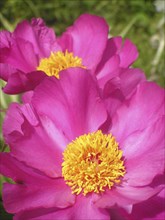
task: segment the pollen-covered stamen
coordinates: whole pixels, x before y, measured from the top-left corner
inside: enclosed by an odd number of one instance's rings
[[[82,192],[85,196],[88,193],[93,192],[97,193],[104,192],[106,188],[111,189],[114,184],[120,183],[121,179],[124,175],[126,171],[125,172],[124,162],[122,158],[122,151],[118,149],[118,145],[114,137],[110,134],[106,135],[102,133],[103,132],[99,130],[95,132],[83,135],[77,138],[68,145],[63,154],[63,158],[64,162],[62,164],[62,174],[66,182],[71,188],[73,193],[78,194]]]
[[[59,72],[62,70],[66,69],[70,67],[79,67],[84,68],[86,67],[82,65],[82,59],[78,57],[73,55],[73,53],[71,53],[66,50],[64,53],[60,51],[56,52],[51,52],[51,55],[47,58],[41,59],[39,66],[38,65],[37,70],[40,70],[44,72],[49,76],[54,76],[57,78],[59,78]]]

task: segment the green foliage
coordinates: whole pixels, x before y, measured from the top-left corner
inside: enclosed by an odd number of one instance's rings
[[[110,27],[110,35],[116,36],[120,35],[131,40],[131,41],[135,43],[139,51],[139,57],[134,66],[143,69],[149,79],[154,80],[162,86],[164,85],[164,75],[165,65],[164,60],[165,56],[164,47],[164,35],[165,19],[164,15],[165,9],[164,0],[158,0],[162,11],[158,12],[156,11],[155,0],[0,0],[0,25],[1,29],[5,29],[12,31],[18,23],[24,19],[30,20],[33,17],[41,17],[45,20],[47,25],[54,28],[58,36],[70,25],[71,25],[78,16],[83,13],[89,13],[103,16],[107,21]],[[4,110],[8,107],[9,103],[15,101],[19,101],[18,96],[8,96],[0,93],[1,108]],[[3,214],[2,219],[11,219],[10,215]],[[1,112],[0,119],[2,125],[2,122],[5,112]]]

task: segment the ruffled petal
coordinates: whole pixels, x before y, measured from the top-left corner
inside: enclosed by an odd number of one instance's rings
[[[24,92],[31,90],[32,90],[46,77],[45,73],[44,73],[40,71],[30,72],[26,74],[22,72],[17,70],[15,73],[13,70],[13,73],[10,72],[11,75],[9,77],[7,83],[3,89],[3,93],[4,92],[7,94],[16,94]]]
[[[28,220],[32,219],[37,220],[54,219],[59,220],[94,220],[92,219],[98,220],[102,219],[106,220],[110,220],[109,212],[106,210],[105,210],[95,207],[95,205],[93,204],[91,196],[87,197],[82,196],[78,196],[77,198],[76,196],[76,201],[74,205],[68,208],[64,209],[55,210],[51,209],[47,210],[33,210],[28,213],[29,212],[25,212],[16,216],[14,220],[22,220],[20,219]]]
[[[50,77],[37,87],[33,97],[32,103],[39,114],[43,114],[48,116],[60,130],[62,130],[69,140],[73,140],[77,137],[83,134],[90,132],[96,131],[102,124],[107,118],[107,114],[105,109],[104,104],[99,96],[99,91],[96,83],[91,76],[87,71],[80,68],[71,68],[60,73],[60,80],[55,79]],[[42,102],[40,101],[42,96]]]
[[[119,76],[120,78],[120,89],[122,92],[124,96],[128,98],[129,97],[135,92],[138,85],[139,84],[142,82],[146,81],[146,79],[145,75],[141,69],[133,68],[129,68],[131,69],[124,69],[122,72],[122,69]]]
[[[126,208],[124,207],[126,206],[136,204],[140,202],[144,201],[150,198],[158,193],[163,189],[163,185],[158,186],[154,188],[145,186],[146,187],[134,187],[130,186],[127,184],[122,184],[121,186],[117,187],[113,188],[115,189],[108,190],[102,195],[100,199],[95,202],[95,205],[98,207],[103,208],[107,208],[117,205],[120,207]]]
[[[12,157],[10,153],[1,153],[0,156],[0,162],[1,160],[0,167],[0,173],[5,176],[12,179],[14,182],[22,184],[41,187],[42,186],[50,184],[51,180],[51,179],[42,173],[40,172],[39,174],[38,170],[34,169],[29,167],[23,163],[17,160],[16,158]]]
[[[131,216],[130,215],[131,219],[136,220],[163,220],[165,217],[164,205],[165,203],[165,190],[162,190],[158,195],[141,203],[134,205]]]
[[[75,197],[71,192],[70,188],[66,185],[63,179],[56,179],[51,181],[51,185],[50,183],[46,185],[38,187],[34,186],[36,185],[31,186],[20,184],[13,184],[5,183],[3,187],[3,189],[2,196],[5,209],[10,213],[16,213],[21,211],[26,210],[32,209],[40,207],[41,208],[49,208],[53,207],[64,208],[74,204]]]
[[[0,78],[6,81],[7,81],[11,74],[13,74],[13,73],[17,72],[17,70],[11,66],[12,65],[0,63]]]
[[[27,72],[34,71],[38,65],[39,61],[37,56],[36,56],[34,52],[33,46],[30,42],[23,40],[25,39],[18,38],[16,39],[14,39],[14,41],[11,47],[6,49],[6,52],[3,52],[2,56],[1,57],[1,62],[4,63],[10,64],[11,66],[20,70],[24,72]]]
[[[34,93],[33,91],[27,91],[29,92],[25,92],[21,97],[21,101],[24,103],[31,103],[32,98]]]
[[[12,36],[12,35],[9,31],[3,30],[1,31],[0,32],[0,48],[5,48],[5,47],[9,48],[11,45],[13,41]]]
[[[139,84],[144,81],[145,81],[145,76],[141,70],[139,69],[123,69],[119,68],[113,75],[114,75],[114,78],[110,78],[112,74],[106,76],[104,81],[103,96],[105,100],[106,106],[109,113],[109,115],[114,116],[113,115],[123,102],[127,99],[135,92],[138,85]],[[102,82],[102,79],[97,82],[99,82],[100,85],[100,81]]]
[[[44,22],[41,18],[36,18],[38,19],[33,18],[30,24],[28,21],[24,21],[17,25],[17,26],[13,34],[15,38],[20,38],[25,40],[26,41],[30,42],[33,46],[35,53],[39,55],[40,58],[44,57],[48,57],[50,54],[50,52],[56,50],[60,48],[57,44],[56,41],[56,37],[53,29],[47,27]]]
[[[100,68],[111,58],[116,55],[118,55],[122,46],[122,37],[118,36],[117,37],[113,37],[109,39],[108,39],[106,47],[103,54],[102,59],[99,65]]]
[[[97,74],[96,72],[96,75],[98,82],[100,88],[104,88],[104,87],[107,82],[115,77],[118,77],[120,68],[119,66],[120,62],[119,56],[117,55],[114,56],[108,60],[102,68]]]
[[[73,51],[74,55],[79,57],[82,58],[82,62],[84,66],[85,66],[89,69],[91,69],[95,68],[101,59],[104,49],[105,49],[108,38],[108,26],[103,18],[96,16],[87,14],[83,14],[77,19],[73,25],[73,26],[69,27],[59,40],[59,44],[62,45],[63,50],[70,49]]]
[[[155,121],[164,114],[164,89],[161,88],[154,83],[148,82],[144,82],[139,85],[135,94],[127,101],[123,103],[123,104],[118,110],[114,116],[112,122],[113,125],[111,131],[113,135],[117,138],[117,140],[120,144],[131,134],[137,131],[141,131],[152,124]]]
[[[164,157],[165,129],[164,125],[165,123],[165,119],[164,117],[159,119],[151,126],[150,126],[146,129],[140,132],[136,132],[129,136],[122,144],[123,156],[125,157],[125,161],[126,173],[124,177],[124,181],[125,180],[130,184],[128,185],[139,186],[143,186],[151,183],[155,176],[163,174],[164,170]]]
[[[120,66],[124,68],[128,67],[129,66],[136,60],[138,56],[138,52],[136,46],[128,39],[126,39],[121,49],[120,54]]]
[[[54,177],[61,176],[61,171],[62,155],[63,147],[65,147],[68,142],[66,139],[55,126],[49,126],[50,122],[45,120],[43,125],[42,119],[42,115],[40,120],[30,105],[28,104],[21,106],[17,104],[12,104],[9,109],[6,116],[3,127],[3,131],[6,143],[8,143],[11,150],[11,154],[19,160],[24,162],[27,164],[44,172],[48,175]],[[11,126],[8,126],[10,122]],[[60,134],[60,140],[58,138]],[[58,144],[60,141],[61,145]]]
[[[5,183],[3,189],[3,198],[5,209],[10,213],[14,213],[19,212],[23,210],[40,207],[53,207],[64,208],[69,206],[74,203],[75,196],[71,194],[70,188],[65,184],[64,180],[60,178],[56,179],[50,178],[37,170],[27,166],[23,163],[17,160],[8,153],[0,153],[0,173],[8,177],[13,179],[17,184],[13,184]]]
[[[136,60],[138,56],[138,52],[136,46],[128,39],[127,38],[124,42],[122,38],[123,37],[111,37],[107,42],[106,48],[105,48],[101,61],[98,66],[97,69],[97,73],[102,72],[105,67],[105,65],[108,61],[109,60],[113,58],[113,56],[114,56],[118,55],[120,59],[120,67],[123,68],[127,68]]]

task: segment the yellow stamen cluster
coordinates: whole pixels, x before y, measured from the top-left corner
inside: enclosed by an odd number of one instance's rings
[[[82,65],[82,59],[76,56],[74,58],[73,53],[71,53],[66,50],[64,53],[60,51],[53,53],[52,51],[51,54],[48,58],[41,59],[39,66],[38,65],[37,70],[40,70],[44,72],[49,76],[54,76],[57,78],[59,78],[59,72],[62,70],[64,70],[70,67],[79,67],[84,68],[86,67]]]
[[[101,130],[97,130],[99,131],[80,136],[70,143],[67,146],[63,154],[63,158],[64,162],[62,164],[62,174],[67,185],[71,186],[72,193],[79,194],[82,192],[85,196],[88,193],[93,192],[97,193],[104,192],[106,188],[111,189],[114,184],[120,183],[121,179],[124,175],[126,171],[125,172],[124,162],[122,159],[122,151],[118,149],[118,144],[113,136],[110,134],[107,135],[103,134]]]

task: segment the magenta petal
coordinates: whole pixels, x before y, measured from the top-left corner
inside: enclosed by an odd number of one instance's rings
[[[30,211],[26,211],[20,212],[14,215],[14,216],[13,220],[46,220],[50,219],[48,220],[53,220],[52,219],[51,213],[53,213],[59,209],[57,208],[39,208],[37,209],[31,209]],[[48,217],[48,219],[47,219],[47,215]]]
[[[37,187],[35,185],[31,186],[19,184],[13,184],[5,183],[3,189],[3,193],[2,195],[5,209],[10,213],[16,213],[24,210],[36,208],[40,207],[43,208],[49,208],[53,207],[64,208],[74,204],[74,201],[75,197],[71,192],[70,188],[66,185],[63,179],[55,179],[57,180],[53,180],[48,184],[43,186]]]
[[[26,41],[30,42],[33,46],[35,53],[39,55],[39,57],[48,57],[51,51],[58,50],[56,49],[60,47],[56,44],[56,37],[54,33],[53,29],[46,27],[45,23],[44,22],[41,18],[35,19],[36,18],[32,19],[31,24],[27,21],[23,21],[22,23],[18,24],[15,30],[13,36],[14,34],[15,38],[20,38],[25,40]]]
[[[48,129],[46,126],[44,127],[36,116],[35,113],[29,104],[22,105],[22,107],[16,104],[12,104],[8,111],[6,118],[4,122],[3,128],[4,136],[6,141],[10,146],[12,155],[21,161],[23,161],[27,164],[44,172],[48,175],[54,177],[61,176],[61,172],[62,154],[63,149],[54,141],[57,136],[58,139],[59,135],[55,130],[54,135],[54,140],[51,136],[47,130]],[[13,126],[8,127],[9,123]],[[55,135],[58,134],[58,136]]]
[[[51,209],[39,210],[33,210],[28,213],[29,212],[20,213],[20,215],[18,214],[15,218],[15,220],[22,220],[20,219],[29,220],[27,219],[40,220],[50,219],[55,220],[110,220],[109,212],[106,210],[101,209],[94,206],[96,205],[93,204],[92,198],[91,196],[87,197],[82,196],[78,196],[77,198],[76,196],[76,201],[74,205],[70,207],[63,209],[55,210]]]
[[[78,220],[76,219],[82,220],[86,219],[87,220],[94,220],[92,219],[99,220],[101,219],[108,220],[110,219],[108,211],[101,209],[98,208],[93,204],[92,197],[77,196],[76,199],[75,205],[71,207],[66,209],[60,210],[56,212],[50,217],[48,216],[47,218],[52,218],[58,220],[64,219],[65,220]]]
[[[122,37],[118,36],[119,37],[113,37],[109,39],[108,39],[106,47],[103,54],[102,59],[99,65],[99,67],[100,67],[106,63],[109,59],[116,55],[119,55],[120,50],[122,46]]]
[[[15,213],[24,210],[32,208],[43,207],[53,207],[64,208],[74,203],[75,196],[71,194],[70,188],[65,183],[63,179],[56,179],[50,178],[45,175],[37,170],[31,168],[27,166],[23,163],[17,160],[8,153],[0,153],[0,173],[4,175],[13,179],[16,183],[15,185],[6,183],[3,189],[3,197],[4,205],[6,209],[9,213]]]
[[[0,31],[0,39],[1,43],[0,48],[1,48],[0,59],[1,64],[0,69],[0,76],[3,80],[7,81],[7,85],[5,87],[3,91],[9,94],[15,94],[24,92],[29,90],[33,90],[42,80],[46,75],[43,73],[36,71],[38,65],[41,58],[49,56],[51,51],[56,51],[61,49],[56,40],[53,29],[48,29],[42,19],[32,19],[31,25],[28,21],[24,21],[17,25],[16,30],[12,33],[5,31]]]
[[[137,58],[138,56],[138,52],[136,46],[128,39],[126,39],[123,43],[123,41],[121,37],[113,37],[108,40],[105,50],[103,54],[101,62],[99,63],[98,70],[100,71],[108,60],[110,59],[114,56],[118,55],[120,58],[120,67],[125,68],[129,67]]]
[[[26,74],[20,71],[15,71],[17,72],[12,73],[8,79],[8,81],[7,83],[3,89],[4,92],[8,94],[15,94],[23,92],[34,89],[46,76],[43,72],[40,71],[32,72]]]
[[[9,31],[2,30],[1,32],[0,30],[0,48],[5,48],[5,47],[9,48],[10,47],[12,42],[13,42],[12,35]]]
[[[71,35],[70,36],[69,32],[65,32],[62,34],[63,35],[58,38],[57,39],[58,44],[61,46],[62,50],[62,51],[66,51],[66,50],[70,52],[72,52],[73,48],[73,39]]]
[[[121,142],[127,138],[130,134],[137,131],[141,131],[152,124],[155,121],[164,114],[164,89],[161,88],[154,83],[146,82],[145,83],[141,83],[137,88],[137,90],[135,94],[119,108],[113,118],[113,124],[111,132],[117,139],[119,143],[123,143]]]
[[[136,89],[139,83],[140,84],[142,82],[146,81],[145,75],[142,70],[135,68],[132,68],[128,69],[123,69],[123,71],[121,71],[119,78],[120,76],[120,82],[121,86],[120,89],[124,95],[124,96],[128,98],[133,92],[135,92]]]
[[[50,78],[46,79],[43,83],[38,86],[34,94],[32,102],[39,115],[40,113],[48,116],[59,129],[64,132],[64,133],[69,140],[73,140],[80,135],[97,130],[107,118],[107,114],[103,103],[99,95],[99,91],[96,83],[93,79],[91,75],[85,70],[80,68],[71,68],[60,73],[60,81],[54,78]],[[40,101],[42,96],[42,102]]]
[[[101,59],[104,50],[107,42],[108,32],[108,26],[103,18],[97,16],[86,14],[82,14],[75,22],[66,32],[62,37],[62,41],[61,43],[64,45],[63,41],[68,39],[69,37],[68,45],[66,49],[70,48],[70,42],[72,45],[72,50],[74,54],[75,55],[81,58],[82,58],[83,65],[84,65],[89,69],[95,68]],[[59,42],[60,43],[60,39]]]
[[[25,92],[22,96],[21,99],[23,103],[31,103],[31,102],[33,95],[34,92],[32,91],[27,91],[29,92]]]
[[[124,100],[128,99],[136,90],[137,86],[142,82],[145,81],[145,77],[143,73],[140,69],[131,69],[127,68],[127,69],[118,68],[114,73],[106,74],[108,75],[98,80],[99,84],[100,87],[103,82],[104,87],[103,91],[103,95],[105,100],[106,106],[108,111],[111,116],[114,114],[121,104],[123,104]],[[114,78],[111,79],[112,75]],[[114,55],[113,59],[115,57]]]
[[[122,141],[122,146],[123,154],[126,159],[125,164],[127,173],[125,174],[124,178],[130,185],[139,186],[150,184],[155,176],[159,174],[163,174],[164,170],[164,157],[165,129],[164,124],[165,126],[165,118],[160,118],[151,126],[144,130],[140,132],[136,132],[131,135],[123,142]]]
[[[133,219],[132,219],[128,213],[125,209],[125,208],[117,207],[119,206],[114,206],[114,207],[110,209],[110,212],[111,220],[135,220]],[[128,207],[128,209],[130,209],[129,207],[132,207],[132,204],[131,206],[127,206],[126,205],[126,210],[127,208]]]
[[[6,143],[10,143],[12,140],[12,135],[10,138],[9,134],[16,130],[17,131],[20,133],[22,133],[21,125],[22,125],[24,120],[22,119],[24,118],[20,117],[20,114],[18,110],[19,106],[20,105],[16,103],[12,103],[9,108],[6,114],[3,125],[3,132],[4,138]],[[10,125],[10,126],[7,125],[11,124]],[[14,138],[16,138],[15,136]]]
[[[122,47],[120,53],[120,66],[124,68],[128,67],[129,66],[136,60],[138,56],[138,52],[136,46],[128,39],[126,39],[123,46]]]
[[[120,60],[118,55],[116,55],[114,56],[107,61],[97,74],[96,76],[98,81],[99,87],[103,88],[107,82],[113,78],[118,76]]]
[[[11,66],[7,64],[0,63],[0,78],[6,81],[7,81],[11,74],[15,73],[16,71],[17,73],[17,70]]]
[[[34,71],[38,65],[38,58],[35,54],[34,51],[33,46],[30,42],[23,40],[25,39],[18,38],[16,39],[15,39],[11,47],[8,49],[6,57],[5,54],[1,59],[3,63],[7,63],[20,70],[24,72],[27,72]],[[25,52],[26,50],[26,54]]]
[[[10,178],[17,183],[24,184],[39,186],[43,186],[46,184],[50,183],[51,179],[42,173],[39,173],[38,170],[36,170],[27,166],[23,163],[12,157],[10,153],[1,153],[0,156],[0,162],[1,160],[0,167],[0,172],[1,174]]]
[[[4,92],[8,94],[15,94],[20,93],[24,91],[29,90],[31,86],[28,82],[28,80],[24,73],[19,71],[17,71],[10,75],[10,76],[7,83],[3,89]]]
[[[163,188],[163,186],[159,186],[154,189],[151,187],[146,187],[148,186],[142,187],[134,187],[124,184],[123,185],[110,190],[107,190],[96,203],[95,203],[97,207],[104,208],[108,208],[112,206],[117,205],[124,208],[126,206],[136,204],[140,202],[144,201],[160,192]]]
[[[164,208],[165,202],[165,190],[162,190],[158,195],[150,199],[136,205],[134,205],[133,210],[131,216],[132,219],[133,217],[133,220],[161,220],[165,219],[165,212]]]

